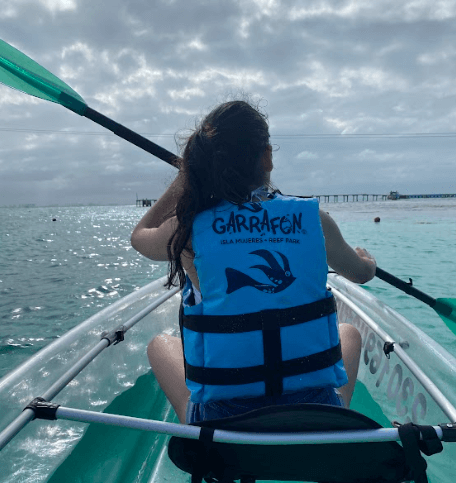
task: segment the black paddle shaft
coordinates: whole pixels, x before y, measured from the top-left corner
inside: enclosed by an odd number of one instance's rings
[[[410,278],[410,282],[406,282],[381,269],[377,267],[376,270],[376,276],[386,282],[392,285],[406,293],[414,297],[432,307],[436,306],[437,300],[423,292],[422,292],[414,287]]]
[[[137,146],[173,166],[178,168],[178,162],[179,158],[174,154],[165,149],[146,138],[125,127],[91,108],[88,106],[83,116],[89,119],[111,131],[118,136]]]

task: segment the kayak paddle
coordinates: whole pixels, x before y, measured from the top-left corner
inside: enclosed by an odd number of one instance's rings
[[[0,82],[8,86],[33,96],[59,104],[76,113],[89,119],[111,131],[115,134],[177,168],[178,162],[177,156],[147,139],[87,106],[82,97],[61,80],[21,52],[0,39]]]
[[[0,82],[8,86],[33,96],[59,104],[76,113],[89,119],[111,131],[120,137],[174,166],[178,166],[178,157],[155,143],[114,121],[88,106],[80,95],[75,92],[71,87],[24,54],[0,39]],[[456,299],[446,298],[435,299],[413,287],[411,282],[405,282],[377,267],[376,273],[377,277],[427,304],[433,308],[456,336]]]
[[[423,302],[435,310],[440,317],[446,324],[452,332],[456,335],[456,299],[452,298],[440,298],[436,299],[417,289],[413,285],[412,278],[408,283],[377,267],[376,272],[377,277]]]

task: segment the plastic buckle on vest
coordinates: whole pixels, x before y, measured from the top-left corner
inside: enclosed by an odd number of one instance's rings
[[[43,397],[36,397],[22,410],[30,409],[34,411],[34,419],[55,420],[57,419],[56,414],[57,409],[60,405],[46,401]]]

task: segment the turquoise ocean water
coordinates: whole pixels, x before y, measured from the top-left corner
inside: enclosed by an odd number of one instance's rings
[[[146,259],[132,249],[129,242],[132,229],[146,210],[132,206],[0,208],[0,377],[52,340],[114,301],[166,273],[166,264]],[[456,297],[456,199],[426,199],[370,202],[330,203],[320,205],[337,221],[346,240],[352,245],[365,247],[375,256],[380,267],[406,280],[412,277],[415,287],[435,297]],[[452,353],[456,355],[456,339],[431,308],[375,278],[366,285],[367,289],[414,322]],[[381,223],[373,223],[376,216],[381,218]]]
[[[130,206],[89,207],[0,208],[0,378],[48,343],[116,300],[166,273],[166,264],[153,262],[137,254],[130,246],[130,232],[146,210]],[[435,297],[456,297],[455,271],[456,265],[456,199],[431,199],[321,204],[338,223],[347,241],[354,246],[363,246],[376,256],[379,266],[405,280],[412,278],[416,287]],[[163,437],[126,430],[119,439],[119,428],[91,425],[76,447],[49,480],[47,476],[50,451],[55,451],[56,458],[66,453],[65,447],[82,428],[67,425],[68,432],[57,433],[53,445],[47,445],[44,453],[37,452],[27,430],[7,465],[3,462],[5,474],[0,477],[1,481],[116,481],[149,481],[143,464],[154,470],[155,461],[161,462]],[[364,287],[407,317],[456,356],[456,338],[431,308],[375,278]],[[150,373],[140,377],[134,386],[114,400],[106,411],[162,420],[167,415],[164,397]],[[444,458],[430,468],[429,481],[447,483],[453,482],[451,461]],[[155,481],[166,481],[176,471],[168,461]],[[366,409],[362,385],[357,385],[354,401]],[[28,464],[23,468],[20,451],[27,447]],[[382,219],[379,224],[372,221],[378,216]],[[144,397],[153,403],[143,404]]]

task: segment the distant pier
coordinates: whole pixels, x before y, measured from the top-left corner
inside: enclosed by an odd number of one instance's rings
[[[387,197],[390,195],[376,194],[337,194],[335,195],[315,195],[314,197],[318,199],[319,203],[321,201],[328,203],[332,200],[334,203],[339,202],[339,199],[344,202],[348,202],[350,201],[354,202],[363,201],[374,201],[392,199]]]
[[[313,195],[312,197],[317,198],[319,202],[331,203],[331,201],[335,203],[341,202],[355,202],[378,201],[405,199],[443,198],[456,198],[456,194],[427,194],[403,195],[396,191],[391,191],[388,195],[384,194],[342,194],[320,195]],[[140,199],[136,198],[136,207],[149,207],[158,200],[154,199]]]
[[[314,195],[313,197],[318,199],[319,202],[331,203],[331,201],[335,203],[341,202],[350,202],[381,201],[389,200],[408,199],[440,198],[456,198],[456,194],[421,194],[403,195],[396,191],[391,191],[388,195],[382,194],[345,194],[323,195]]]
[[[391,191],[389,195],[388,194],[388,199],[396,200],[399,199],[414,199],[435,198],[456,198],[456,194],[426,194],[406,195],[402,195],[397,191]]]

